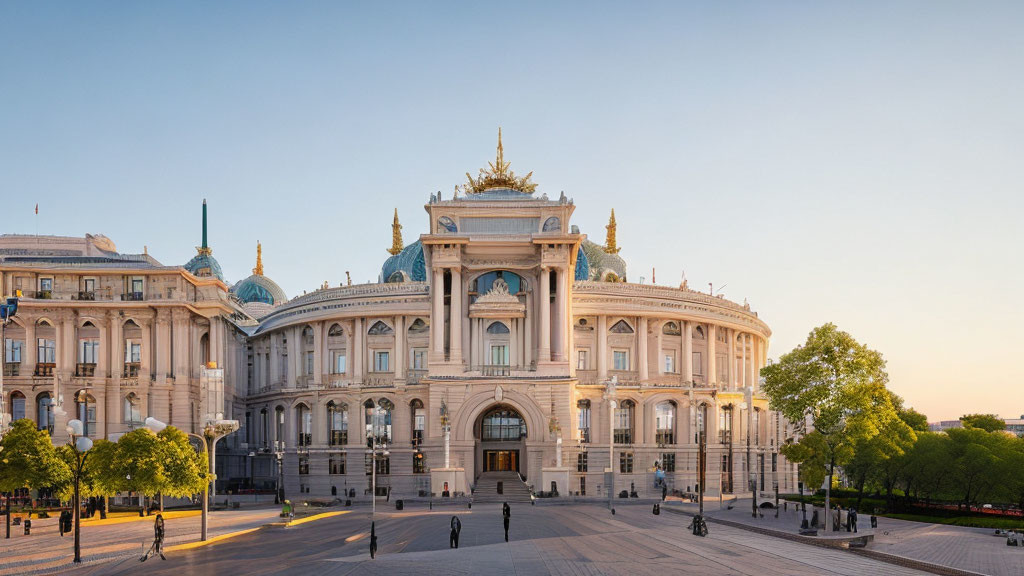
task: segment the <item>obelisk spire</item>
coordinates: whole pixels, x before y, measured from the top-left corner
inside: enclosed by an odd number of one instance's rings
[[[254,275],[262,276],[264,275],[262,259],[262,251],[261,244],[258,240],[257,247],[257,255],[256,266],[253,270]]]
[[[392,247],[386,251],[393,255],[396,255],[402,252],[404,245],[401,233],[402,226],[399,222],[397,211],[395,207],[393,223],[392,225],[393,231],[393,240]]]
[[[617,254],[620,250],[616,242],[616,223],[614,209],[612,209],[608,224],[606,227],[607,232],[605,245],[604,249],[606,253],[613,254]]]

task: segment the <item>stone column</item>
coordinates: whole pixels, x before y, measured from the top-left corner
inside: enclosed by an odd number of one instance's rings
[[[433,273],[433,281],[430,287],[432,299],[431,338],[432,350],[437,360],[442,360],[444,352],[444,319],[443,296],[443,280],[444,270],[441,268],[434,268]]]
[[[542,267],[540,277],[540,300],[539,304],[540,312],[540,338],[538,356],[539,362],[550,362],[552,358],[551,353],[551,316],[550,293],[550,270],[546,267]]]
[[[270,385],[277,384],[280,376],[280,346],[278,342],[281,337],[281,332],[269,334],[269,368],[268,381]]]
[[[518,360],[519,349],[518,340],[519,332],[518,325],[519,319],[513,317],[510,322],[509,354],[510,367],[514,367],[519,365]]]
[[[649,379],[648,336],[647,332],[648,322],[646,316],[639,316],[637,324],[637,338],[638,376],[641,381],[645,381]]]
[[[171,370],[171,322],[166,312],[158,312],[156,320],[156,382],[161,385],[166,384],[167,376]]]
[[[399,315],[394,317],[395,345],[395,357],[394,374],[396,379],[404,380],[406,375],[406,334],[404,316]]]
[[[748,386],[747,371],[747,334],[741,334],[741,359],[741,386],[744,390]]]
[[[655,355],[656,369],[656,373],[662,376],[665,372],[665,367],[663,345],[663,326],[656,323],[655,326],[655,341],[656,351]]]
[[[566,348],[566,307],[567,299],[566,299],[568,287],[566,281],[567,275],[564,267],[558,267],[556,270],[556,296],[554,325],[555,329],[554,337],[553,356],[552,360],[562,361],[566,361],[567,357]]]
[[[682,359],[682,372],[683,380],[692,384],[693,380],[692,351],[692,324],[688,321],[680,321],[683,346]]]
[[[357,318],[354,320],[353,341],[353,358],[350,359],[353,365],[353,378],[355,382],[362,382],[364,375],[364,368],[363,363],[365,342],[365,338],[362,318]]]
[[[449,359],[452,364],[462,364],[463,359],[462,356],[462,306],[463,296],[461,266],[451,268],[450,328]]]
[[[152,367],[152,325],[149,319],[141,321],[140,325],[142,343],[141,341],[139,380],[140,384],[147,384],[151,381]]]
[[[20,374],[30,376],[34,373],[38,359],[38,344],[36,334],[36,325],[37,319],[32,317],[24,318],[25,326],[25,340],[23,352],[23,365]],[[28,404],[28,399],[25,403]]]
[[[598,381],[602,383],[607,380],[608,374],[607,335],[608,331],[607,322],[607,316],[600,314],[597,318],[597,332],[595,358],[597,365],[597,371]]]
[[[536,290],[531,290],[526,296],[526,301],[524,323],[523,346],[523,365],[527,367],[531,365],[533,357],[533,318],[535,314],[534,309],[530,306],[530,302],[536,300]]]
[[[736,349],[735,343],[737,336],[735,329],[731,328],[727,330],[728,348],[728,360],[726,364],[727,374],[727,379],[728,387],[732,389],[737,387],[736,353],[735,355]]]
[[[314,366],[312,378],[313,383],[316,387],[322,385],[322,377],[324,365],[324,356],[323,352],[324,344],[324,322],[316,322],[311,325],[314,341],[313,345],[314,359]]]
[[[114,312],[110,312],[109,319],[111,337],[110,358],[110,366],[111,372],[106,391],[106,433],[111,433],[116,431],[122,421],[121,414],[121,400],[120,381],[124,367],[126,356],[125,344],[123,336],[123,319]]]
[[[711,385],[716,385],[718,381],[716,361],[716,350],[717,328],[714,324],[709,324],[707,334],[707,368],[706,372],[707,378],[707,382]]]
[[[172,313],[173,323],[173,335],[174,379],[172,420],[171,424],[186,432],[193,432],[192,425],[192,414],[190,390],[191,378],[189,351],[189,315],[187,311],[175,309]]]

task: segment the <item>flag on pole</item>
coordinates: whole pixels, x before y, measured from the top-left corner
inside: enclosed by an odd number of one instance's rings
[[[38,215],[39,209],[38,202],[35,206],[35,214]]]

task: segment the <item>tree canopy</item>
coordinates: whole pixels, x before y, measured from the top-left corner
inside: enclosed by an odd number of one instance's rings
[[[1006,426],[1004,420],[993,414],[969,414],[962,416],[959,419],[965,428],[974,428],[983,430],[989,432],[1005,430]]]
[[[43,430],[38,430],[34,422],[27,419],[19,419],[13,423],[13,427],[0,441],[0,491],[9,492],[23,488],[37,489],[68,481],[71,474],[70,469],[58,455],[47,432]]]

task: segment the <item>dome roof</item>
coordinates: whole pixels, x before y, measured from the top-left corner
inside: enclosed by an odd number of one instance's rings
[[[616,281],[625,280],[627,271],[626,263],[619,255],[606,252],[604,247],[589,240],[584,240],[581,247],[582,251],[586,258],[587,266],[587,279],[594,280],[606,280],[609,273],[613,273]],[[577,279],[579,279],[580,268],[577,264]]]
[[[288,300],[283,290],[271,279],[261,274],[254,274],[235,284],[230,290],[244,303],[250,303],[257,302],[272,305],[278,305]]]
[[[221,267],[217,260],[212,255],[212,253],[199,253],[183,266],[184,268],[196,276],[201,277],[215,277],[222,281],[224,280]]]
[[[382,267],[380,279],[383,282],[396,282],[415,281],[422,282],[426,281],[425,261],[421,242],[418,240],[406,246],[399,254],[389,257]]]

